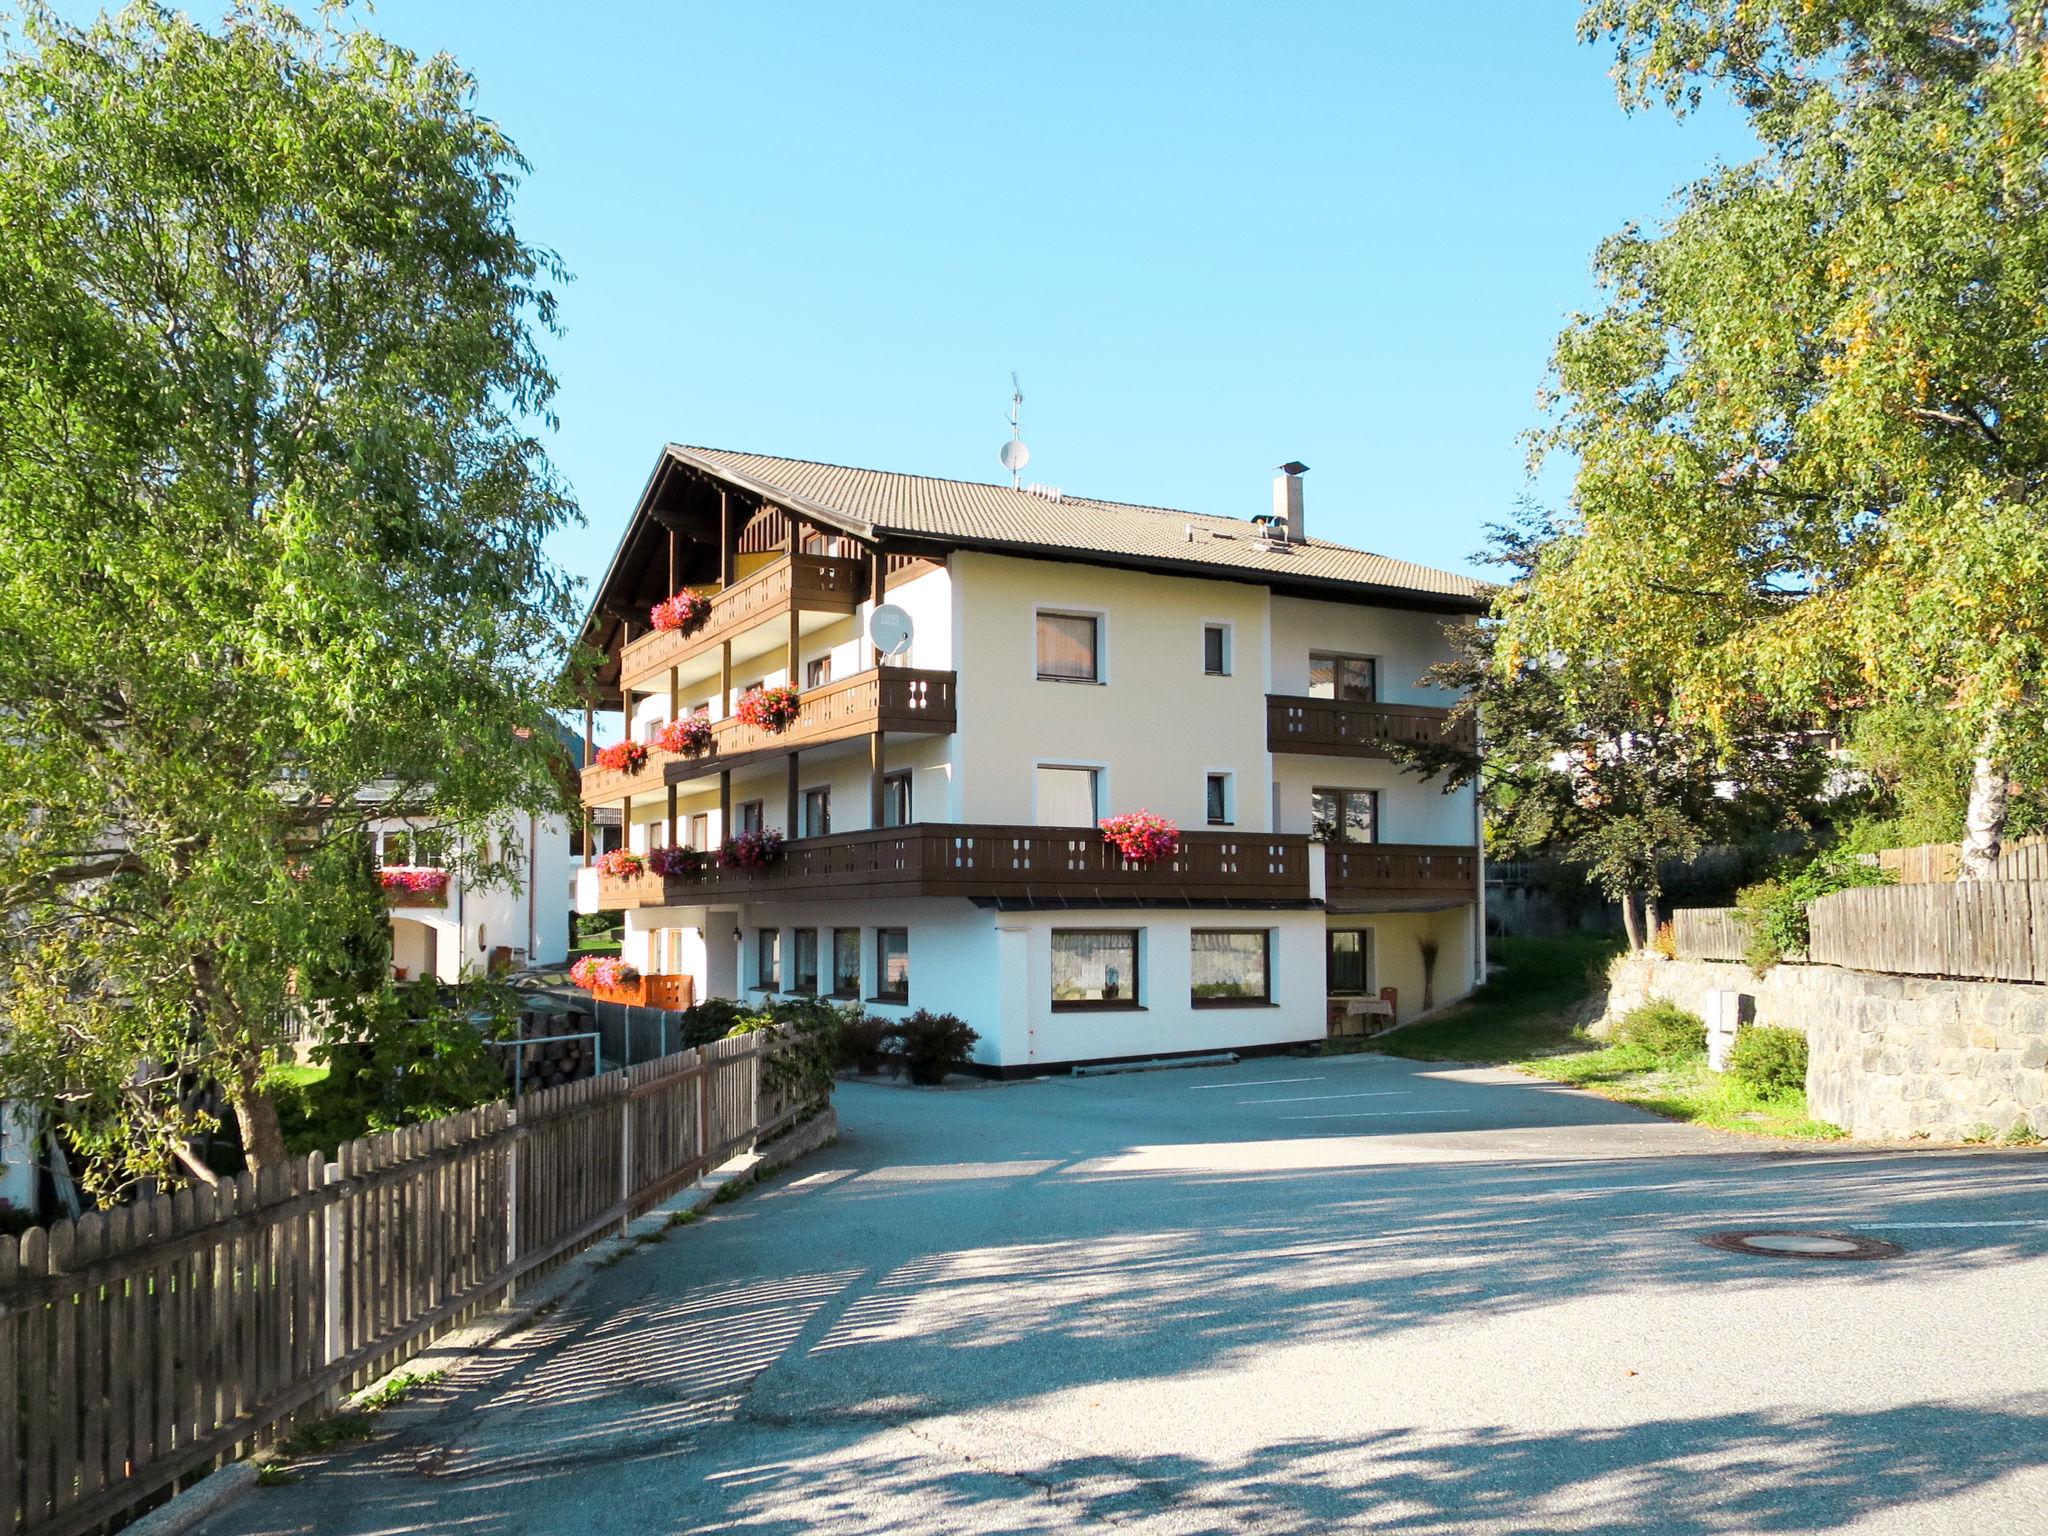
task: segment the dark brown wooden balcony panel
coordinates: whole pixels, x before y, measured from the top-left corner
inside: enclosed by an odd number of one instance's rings
[[[663,881],[649,875],[601,882],[604,906],[685,905],[719,900],[928,896],[1072,905],[1150,903],[1308,904],[1308,839],[1285,835],[1186,833],[1176,858],[1147,866],[1130,865],[1095,830],[923,823],[904,828],[867,831],[789,842],[773,865],[754,870],[709,869]]]
[[[1476,740],[1470,719],[1451,720],[1449,710],[1430,706],[1355,702],[1319,698],[1268,695],[1268,747],[1271,752],[1391,758],[1390,743],[1448,744],[1470,749]]]
[[[615,805],[625,797],[658,792],[665,785],[664,771],[670,762],[678,760],[672,755],[650,745],[647,758],[639,770],[631,773],[591,766],[581,769],[580,787],[581,801],[586,805]]]
[[[811,747],[857,738],[877,730],[902,733],[951,734],[956,728],[956,675],[951,672],[883,666],[799,694],[799,717],[780,732],[730,719],[714,723],[712,748],[697,758],[667,757],[666,782],[679,783]]]
[[[1482,862],[1475,848],[1456,846],[1339,842],[1326,845],[1326,900],[1333,906],[1386,899],[1431,900],[1459,903],[1477,900]]]
[[[711,612],[704,622],[692,631],[652,631],[622,647],[619,672],[623,685],[634,689],[665,672],[668,668],[701,654],[736,634],[787,613],[791,603],[806,611],[852,614],[868,592],[869,563],[863,559],[808,554],[781,558],[711,596]]]

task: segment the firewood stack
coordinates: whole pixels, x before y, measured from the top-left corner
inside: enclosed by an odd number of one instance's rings
[[[520,1015],[520,1047],[503,1049],[508,1083],[516,1093],[528,1093],[582,1079],[595,1073],[595,1040],[588,1035],[595,1023],[583,1013],[530,1010]]]

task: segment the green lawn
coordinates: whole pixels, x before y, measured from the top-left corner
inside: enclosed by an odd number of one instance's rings
[[[1596,992],[1621,941],[1604,936],[1568,935],[1555,938],[1495,940],[1491,951],[1504,970],[1462,1004],[1427,1022],[1363,1043],[1363,1048],[1410,1059],[1504,1066],[1579,1087],[1677,1119],[1732,1132],[1813,1139],[1835,1139],[1846,1133],[1808,1115],[1803,1092],[1766,1098],[1725,1074],[1709,1073],[1703,1051],[1675,1061],[1659,1061],[1637,1047],[1606,1045],[1575,1024]]]

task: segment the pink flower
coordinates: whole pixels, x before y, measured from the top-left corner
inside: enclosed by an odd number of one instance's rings
[[[615,849],[606,852],[599,857],[597,865],[601,876],[609,878],[623,878],[641,875],[646,870],[645,862],[639,854],[625,849]]]
[[[776,732],[782,731],[797,718],[800,710],[799,694],[795,688],[787,685],[752,689],[740,697],[735,708],[735,716],[744,724]]]
[[[640,975],[636,968],[618,957],[597,957],[587,956],[577,960],[570,968],[571,981],[579,987],[592,991],[624,986],[638,980]]]
[[[415,866],[389,866],[379,870],[380,882],[384,890],[437,897],[445,893],[449,880],[449,873],[444,869]]]
[[[652,849],[647,858],[648,868],[659,877],[686,876],[696,873],[702,866],[703,856],[698,850],[680,846],[669,846]]]
[[[717,861],[721,868],[762,868],[773,862],[780,854],[784,839],[781,832],[772,828],[756,832],[744,832],[725,840],[718,852]]]
[[[1126,861],[1140,866],[1172,859],[1180,852],[1181,836],[1177,823],[1144,810],[1105,818],[1099,825],[1109,843],[1116,847]]]
[[[651,622],[656,630],[686,632],[699,627],[711,612],[711,600],[705,596],[685,589],[652,607]]]
[[[699,756],[710,747],[712,740],[712,723],[707,716],[691,715],[667,724],[658,735],[656,743],[663,751],[688,757]]]

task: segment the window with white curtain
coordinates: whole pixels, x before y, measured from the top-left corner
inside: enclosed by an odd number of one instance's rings
[[[1191,936],[1191,1002],[1198,1006],[1270,1002],[1270,933],[1266,930],[1195,930]]]
[[[1040,765],[1036,771],[1036,823],[1043,826],[1094,827],[1098,821],[1098,771],[1091,768]]]
[[[1099,620],[1092,616],[1040,612],[1037,616],[1037,677],[1050,680],[1091,682],[1099,680],[1098,652]]]
[[[1138,1006],[1139,1000],[1138,955],[1139,940],[1137,930],[1056,930],[1052,932],[1051,999],[1053,1008],[1078,1007]]]

